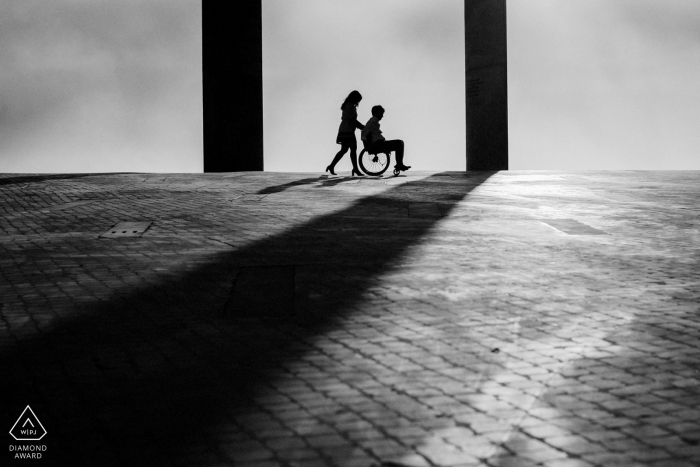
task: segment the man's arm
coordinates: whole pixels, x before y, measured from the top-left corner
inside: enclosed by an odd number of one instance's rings
[[[379,141],[384,140],[384,138],[380,129],[378,120],[376,118],[372,117],[367,123],[362,133],[362,139],[363,139],[371,143]]]
[[[364,140],[371,142],[371,129],[373,121],[373,118],[370,118],[364,128],[361,132],[361,139]]]
[[[371,133],[373,142],[377,142],[385,140],[380,129],[380,125],[378,120],[375,120]]]

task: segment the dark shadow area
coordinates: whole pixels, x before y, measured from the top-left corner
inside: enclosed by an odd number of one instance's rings
[[[10,326],[17,341],[7,345],[0,359],[3,375],[0,391],[3,395],[0,425],[9,429],[28,403],[49,432],[42,442],[49,447],[41,465],[202,465],[215,464],[226,458],[211,441],[248,427],[238,426],[229,433],[211,433],[211,427],[234,422],[234,417],[249,407],[254,396],[269,385],[270,372],[296,360],[306,352],[308,340],[330,330],[363,301],[363,295],[379,276],[399,267],[408,249],[420,242],[441,218],[409,219],[398,224],[396,218],[374,214],[377,204],[405,204],[405,193],[438,189],[453,200],[462,199],[493,173],[470,173],[470,183],[435,184],[424,181],[409,182],[380,194],[363,198],[342,211],[316,218],[303,225],[241,249],[213,257],[211,262],[178,275],[163,275],[158,283],[142,283],[105,300],[67,305],[75,310],[74,318],[62,318],[44,328],[36,315],[22,325]],[[295,266],[295,317],[258,318],[223,314],[237,273],[245,267]],[[39,333],[23,333],[22,326],[39,328]],[[454,205],[444,204],[441,215],[447,215]],[[199,461],[187,459],[186,452]],[[41,255],[41,250],[25,254]]]
[[[27,183],[35,183],[58,180],[67,180],[95,176],[131,174],[136,174],[134,173],[87,173],[85,174],[52,174],[30,175],[13,175],[9,177],[0,177],[0,186]]]

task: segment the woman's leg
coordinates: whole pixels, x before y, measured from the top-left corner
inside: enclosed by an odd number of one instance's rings
[[[357,154],[356,149],[351,149],[350,156],[353,169],[354,172],[360,172],[358,166]]]
[[[350,148],[350,145],[346,143],[343,143],[340,150],[339,151],[335,156],[333,160],[329,166],[330,171],[333,172],[336,164],[337,164],[344,155]]]
[[[351,161],[353,168],[353,173],[358,173],[356,174],[362,175],[362,174],[359,169],[358,165],[357,154],[357,144],[355,140],[350,146],[350,155]]]

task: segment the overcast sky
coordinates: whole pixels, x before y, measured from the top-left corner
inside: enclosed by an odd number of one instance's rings
[[[405,162],[415,168],[449,168],[463,171],[465,164],[454,154],[465,154],[464,70],[464,33],[462,0],[427,1],[423,0],[263,0],[263,32],[265,155],[265,170],[323,171],[339,148],[335,141],[341,116],[340,105],[351,90],[358,90],[365,97],[358,108],[359,120],[364,123],[371,117],[371,106],[380,104],[387,110],[381,127],[387,139],[405,139],[407,146]],[[350,171],[351,166],[347,155],[337,169]]]
[[[511,169],[700,169],[700,7],[700,1],[690,0],[510,0],[508,4],[509,136]]]
[[[202,172],[202,152],[201,1],[194,0],[0,0],[0,168],[0,172],[96,172],[119,171]]]
[[[0,13],[0,172],[93,172],[120,171],[197,172],[202,170],[201,1],[195,0],[1,0]],[[510,167],[514,169],[700,169],[700,0],[508,0]],[[382,125],[386,137],[406,140],[406,163],[416,169],[465,170],[463,0],[263,0],[265,168],[271,171],[323,171],[339,148],[334,142],[341,114],[339,107],[348,92],[357,89],[365,96],[358,110],[361,122],[368,120],[371,106],[379,103],[387,109]],[[347,155],[337,169],[350,171]]]
[[[508,4],[509,132],[511,169],[700,169],[700,2],[695,0],[509,0]],[[360,121],[366,122],[373,104],[381,104],[388,110],[381,126],[387,137],[405,139],[407,163],[418,169],[465,170],[464,115],[464,40],[462,0],[263,0],[265,103],[265,170],[295,171],[322,171],[339,147],[335,143],[342,99],[355,88],[365,96],[359,108]],[[351,170],[347,156],[337,168]]]

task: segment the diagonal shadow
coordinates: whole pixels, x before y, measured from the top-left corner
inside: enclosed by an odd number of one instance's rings
[[[270,372],[303,356],[307,340],[334,328],[342,318],[363,302],[363,296],[381,275],[400,267],[404,255],[434,227],[441,217],[396,221],[406,217],[406,201],[413,195],[423,200],[436,192],[436,184],[416,181],[359,200],[342,211],[316,218],[303,225],[230,253],[225,253],[187,272],[106,300],[73,305],[76,316],[23,338],[21,328],[13,334],[18,341],[0,356],[0,365],[4,370],[0,390],[4,395],[0,422],[10,428],[25,405],[30,404],[50,433],[42,442],[49,446],[45,464],[70,465],[172,465],[182,460],[182,449],[190,449],[200,465],[216,463],[222,455],[210,441],[228,434],[209,430],[248,408],[254,395],[269,383]],[[232,279],[241,268],[280,265],[293,265],[304,274],[297,284],[297,318],[254,318],[234,316],[221,316],[220,312],[229,298]],[[493,174],[487,172],[468,174],[468,183],[439,184],[439,193],[462,199]],[[442,216],[448,215],[454,204],[442,204]]]
[[[258,191],[257,194],[270,194],[282,192],[294,187],[309,185],[314,184],[318,184],[317,187],[331,187],[352,181],[357,181],[361,179],[349,177],[325,178],[319,177],[321,178],[308,178],[294,181],[289,183],[268,187]]]

